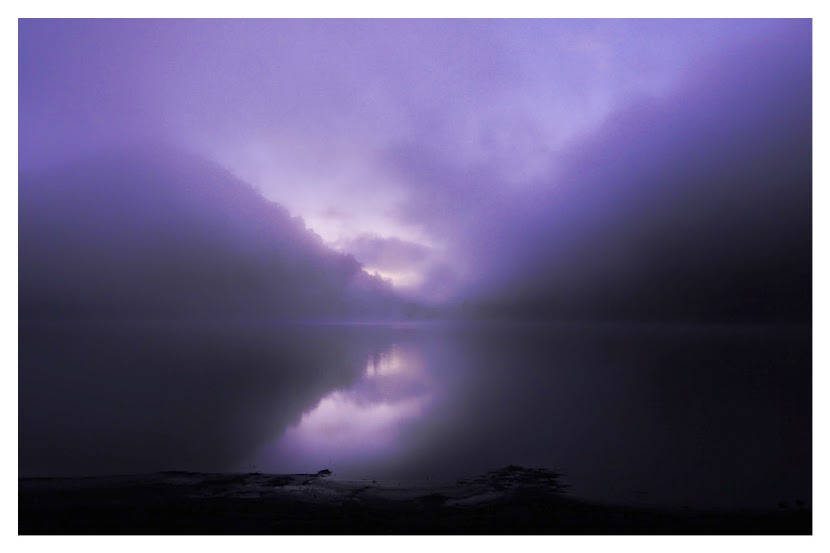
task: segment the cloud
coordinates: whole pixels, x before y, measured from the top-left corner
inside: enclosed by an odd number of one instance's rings
[[[766,33],[780,22],[694,20],[20,20],[20,165],[26,169],[41,169],[122,142],[161,138],[183,145],[223,165],[304,220],[329,243],[366,233],[441,246],[457,217],[465,227],[487,226],[496,205],[512,199],[509,192],[547,178],[558,159],[573,141],[595,130],[609,114],[634,98],[665,93],[703,51],[716,52],[745,37]],[[332,218],[324,212],[333,205],[345,216]],[[435,263],[454,263],[455,256]]]
[[[793,21],[759,39],[742,42],[705,59],[670,92],[655,98],[642,98],[615,112],[594,132],[552,157],[546,174],[509,187],[489,161],[467,167],[450,153],[422,147],[418,139],[389,151],[388,162],[413,183],[411,201],[402,207],[402,215],[447,238],[447,255],[464,274],[458,297],[513,316],[702,319],[809,319],[810,304],[811,109],[810,22]]]
[[[365,233],[352,238],[340,241],[338,245],[341,250],[349,252],[364,265],[384,270],[396,271],[407,270],[423,265],[430,257],[432,253],[431,248],[424,245],[405,241],[395,237],[386,238]]]
[[[750,143],[756,146],[759,164],[773,174],[790,163],[773,152],[793,149],[801,137],[764,149],[760,140],[771,132],[760,123],[804,116],[785,107],[803,105],[801,62],[810,21],[758,20],[263,21],[22,21],[20,25],[20,164],[26,171],[53,165],[105,145],[159,135],[213,158],[300,217],[330,244],[367,234],[430,246],[435,254],[416,270],[424,291],[441,290],[440,297],[566,296],[549,302],[600,302],[597,290],[611,291],[609,272],[635,299],[648,294],[644,279],[663,279],[655,266],[662,250],[699,248],[693,240],[672,246],[662,239],[698,229],[678,206],[704,204],[698,213],[737,236],[755,220],[775,220],[772,197],[766,210],[728,216],[713,212],[714,206],[738,204],[751,193],[737,182],[756,178],[749,169]],[[685,191],[701,191],[686,205]],[[745,267],[759,266],[760,252]],[[787,39],[800,51],[786,53]],[[733,249],[753,251],[750,241]]]

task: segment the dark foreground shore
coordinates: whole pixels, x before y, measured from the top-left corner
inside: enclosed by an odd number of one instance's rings
[[[217,474],[170,472],[147,475],[82,478],[19,478],[19,534],[573,534],[810,534],[812,530],[812,511],[795,506],[769,511],[714,512],[685,509],[662,509],[591,504],[565,494],[556,472],[510,466],[473,479],[451,482],[346,481],[333,479],[324,471],[315,475]]]

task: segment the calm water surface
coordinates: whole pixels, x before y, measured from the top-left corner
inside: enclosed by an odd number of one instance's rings
[[[779,501],[811,500],[811,377],[809,328],[792,328],[432,323],[388,325],[326,325],[138,323],[20,323],[19,456],[21,476],[149,472],[163,470],[306,472],[329,468],[340,478],[452,480],[510,464],[553,467],[564,473],[574,495],[599,501],[699,506],[774,506]]]

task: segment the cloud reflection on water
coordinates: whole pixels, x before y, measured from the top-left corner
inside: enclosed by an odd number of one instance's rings
[[[271,452],[266,463],[286,463],[285,470],[309,471],[342,463],[347,465],[357,461],[377,460],[398,453],[404,445],[402,436],[405,426],[425,415],[435,401],[436,386],[417,351],[397,344],[384,351],[369,356],[363,376],[349,388],[335,390],[323,397],[315,407],[303,414],[297,423],[289,427]]]

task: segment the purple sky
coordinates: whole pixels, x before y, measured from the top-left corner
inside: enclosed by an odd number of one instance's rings
[[[683,104],[689,90],[701,82],[717,87],[711,68],[756,52],[763,58],[765,43],[786,44],[793,37],[810,38],[810,21],[756,20],[334,20],[62,20],[23,20],[19,26],[19,111],[20,165],[23,170],[39,168],[112,143],[152,138],[175,142],[215,160],[299,216],[327,242],[425,299],[449,298],[494,265],[486,253],[491,244],[512,255],[510,241],[493,229],[521,226],[526,209],[539,196],[549,203],[593,143],[625,150],[626,140],[614,141],[615,121],[640,108],[645,114],[676,109],[693,118],[696,107]],[[511,255],[498,255],[498,264],[512,264]],[[736,105],[725,89],[724,106]]]

